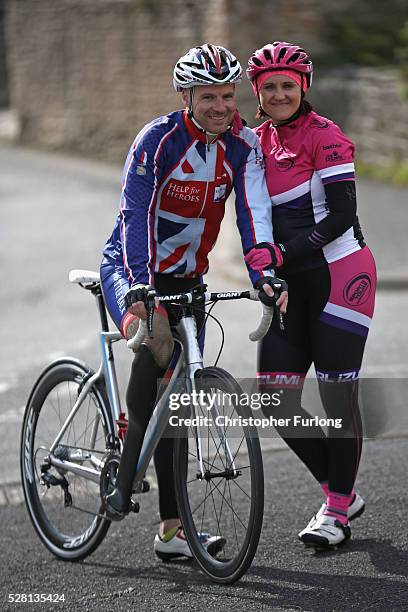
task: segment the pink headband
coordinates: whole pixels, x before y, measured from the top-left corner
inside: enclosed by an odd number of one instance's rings
[[[305,92],[307,88],[306,78],[302,79],[301,74],[295,71],[291,70],[272,70],[268,71],[265,71],[261,73],[256,77],[252,83],[255,95],[261,90],[264,83],[267,79],[273,75],[283,75],[288,77],[292,80]]]

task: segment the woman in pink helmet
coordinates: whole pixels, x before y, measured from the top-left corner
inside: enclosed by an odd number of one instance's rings
[[[254,52],[248,62],[247,74],[259,103],[258,117],[265,117],[265,122],[255,129],[263,149],[269,194],[271,198],[275,244],[259,244],[246,255],[247,264],[254,270],[263,270],[269,267],[280,268],[279,273],[289,283],[290,297],[284,331],[275,320],[259,348],[258,374],[262,388],[283,388],[281,405],[274,414],[288,418],[289,426],[277,429],[287,443],[309,469],[324,491],[325,503],[298,536],[305,544],[317,547],[333,547],[347,540],[351,534],[349,522],[364,511],[364,500],[354,489],[361,453],[363,434],[358,402],[358,379],[366,340],[374,309],[376,274],[372,254],[365,244],[357,216],[354,174],[354,146],[334,122],[315,113],[304,97],[312,83],[313,65],[308,53],[299,46],[284,42],[273,42]],[[301,406],[301,395],[305,376],[312,362],[316,371],[321,399],[327,416],[327,435]]]

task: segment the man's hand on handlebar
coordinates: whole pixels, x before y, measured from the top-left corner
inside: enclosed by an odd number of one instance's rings
[[[150,285],[142,284],[136,284],[128,290],[125,296],[125,303],[129,312],[143,320],[147,320],[147,311],[146,307],[149,303],[152,307],[153,303],[157,308],[159,304],[158,300],[154,296],[154,290]]]

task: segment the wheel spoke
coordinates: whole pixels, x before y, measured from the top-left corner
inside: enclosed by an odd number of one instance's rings
[[[227,506],[228,505],[232,512],[240,523],[241,523],[245,530],[248,526],[241,520],[239,516],[235,511],[231,504],[224,498],[226,502]],[[220,489],[219,488],[219,487],[216,482],[215,484],[214,482],[214,488]]]
[[[235,461],[235,457],[236,458],[243,443],[245,439],[245,437],[242,437],[241,441],[233,457],[233,461]]]
[[[193,516],[206,501],[211,494],[211,490],[207,494],[208,486],[208,481],[206,481],[206,490],[204,496],[204,497],[201,501],[191,512],[191,513]]]
[[[207,480],[206,484],[206,488],[204,502],[202,516],[200,531],[201,533],[203,530],[204,519],[205,511],[205,500],[206,500],[208,496],[207,497],[208,484],[209,484]]]
[[[232,516],[233,520],[234,529],[237,548],[239,547],[237,530],[234,513]],[[231,492],[230,483],[228,483],[229,493],[231,504],[232,506],[232,497]]]
[[[211,496],[213,504],[214,512],[216,519],[217,525],[216,536],[219,532],[220,534],[220,522],[219,520],[215,502],[213,492],[214,492],[214,488],[211,488],[211,484],[210,482]]]
[[[232,483],[236,485],[249,500],[251,500],[251,496],[239,485],[236,479],[234,479],[233,478]]]

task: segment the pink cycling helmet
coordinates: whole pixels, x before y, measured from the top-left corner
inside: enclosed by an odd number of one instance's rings
[[[305,75],[307,89],[312,85],[313,64],[307,52],[302,48],[291,43],[276,41],[257,50],[251,55],[248,61],[248,67],[246,71],[247,76],[254,86],[255,93],[258,93],[255,86],[258,75],[265,71],[282,70],[292,70]]]

